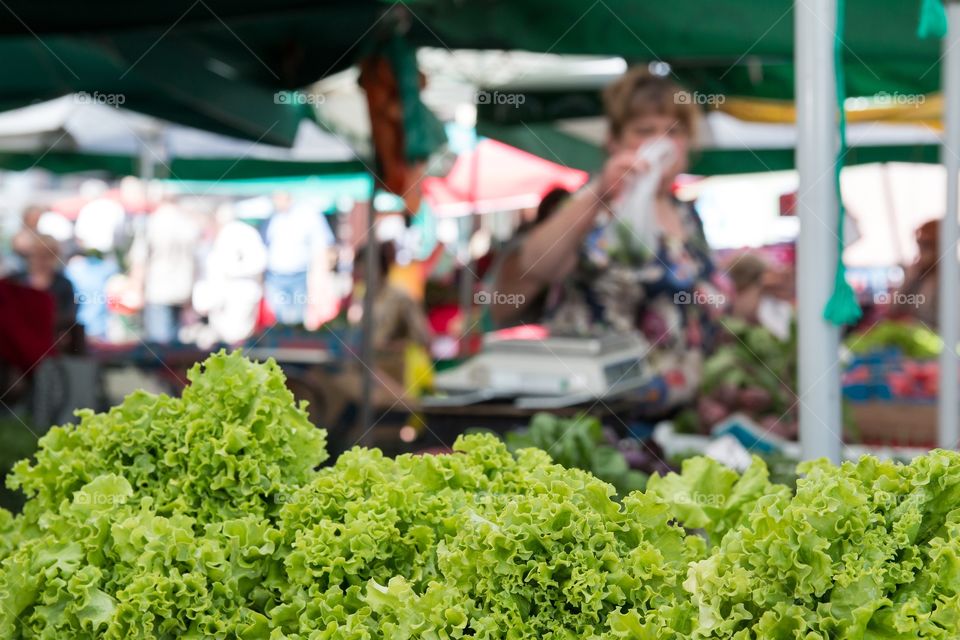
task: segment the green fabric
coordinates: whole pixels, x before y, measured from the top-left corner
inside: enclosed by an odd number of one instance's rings
[[[297,88],[351,66],[381,30],[383,13],[397,6],[392,0],[332,0],[308,3],[301,0],[206,0],[202,4],[183,0],[134,6],[116,0],[68,4],[46,0],[6,0],[5,11],[10,14],[0,29],[0,109],[8,109],[78,91],[124,94],[127,108],[203,129],[273,144],[291,144],[298,120],[310,111],[304,105],[278,104],[273,92]],[[405,37],[412,46],[436,46],[445,48],[518,49],[552,53],[622,55],[631,62],[664,60],[691,90],[716,94],[791,99],[794,93],[793,50],[794,0],[677,0],[667,3],[612,0],[591,4],[576,0],[407,0],[410,28]],[[846,35],[846,89],[849,96],[902,93],[930,93],[940,88],[939,41],[916,38],[918,5],[923,7],[920,28],[936,34],[942,11],[936,0],[849,0],[848,15],[853,28]]]
[[[303,87],[322,77],[349,67],[355,61],[356,45],[371,28],[386,7],[377,0],[332,0],[321,3],[305,3],[301,0],[213,0],[130,5],[112,0],[83,5],[41,0],[8,0],[2,9],[7,18],[0,27],[0,109],[10,109],[80,91],[123,95],[125,108],[197,128],[274,145],[292,145],[300,120],[313,114],[309,105],[280,101],[275,92]]]
[[[396,79],[400,96],[403,114],[405,156],[408,161],[424,161],[446,141],[443,125],[421,100],[420,93],[420,74],[416,59],[416,52],[402,36],[396,35],[387,43],[386,52]]]
[[[192,46],[190,42],[175,38],[162,40],[143,58],[144,43],[126,38],[106,39],[102,42],[52,36],[44,39],[43,46],[33,36],[24,38],[0,38],[0,109],[10,109],[76,92],[105,95],[125,108],[197,128],[274,145],[292,145],[300,120],[309,115],[302,105],[278,102],[273,90],[238,77],[227,77],[211,70],[210,52]]]
[[[174,158],[169,164],[169,172],[165,166],[157,166],[160,174],[175,180],[223,181],[282,177],[286,176],[303,177],[362,173],[366,170],[360,161],[344,162],[309,162],[277,161],[246,157],[237,159],[225,158]],[[8,170],[21,171],[36,167],[60,174],[84,172],[100,172],[114,176],[137,175],[139,159],[132,156],[97,154],[85,154],[56,151],[51,151],[39,157],[34,153],[0,152],[0,168]]]
[[[501,125],[482,121],[478,123],[478,134],[501,141],[556,163],[590,172],[599,171],[605,157],[603,148],[559,130],[554,124],[541,122],[527,125]],[[709,176],[790,170],[795,169],[794,148],[784,149],[715,150],[696,152],[691,159],[690,173]],[[939,145],[904,145],[900,146],[861,146],[850,148],[844,160],[845,166],[884,162],[939,163]]]
[[[676,0],[669,2],[606,0],[601,3],[585,3],[580,0],[410,0],[405,3],[437,36],[432,40],[450,48],[519,49],[560,54],[620,55],[632,63],[660,60],[670,63],[674,74],[692,90],[729,95],[792,99],[794,95],[794,0]],[[847,95],[868,96],[884,91],[914,94],[936,92],[940,83],[939,60],[941,52],[938,41],[916,39],[919,0],[848,0],[848,20],[852,27],[845,35]],[[493,24],[497,28],[477,28]]]
[[[920,20],[918,28],[918,38],[925,38],[932,37],[937,38],[941,38],[946,35],[948,27],[945,8],[941,0],[922,0],[921,9]]]
[[[837,0],[837,21],[834,34],[834,54],[837,108],[839,120],[839,147],[834,165],[834,182],[838,209],[837,224],[837,239],[838,251],[833,292],[824,309],[824,319],[838,326],[855,324],[863,315],[852,288],[846,278],[846,268],[843,261],[844,235],[846,212],[842,197],[841,184],[841,173],[847,148],[846,129],[844,62],[843,58],[846,10],[846,0]]]
[[[354,174],[297,176],[261,179],[217,180],[168,180],[164,182],[172,188],[184,193],[239,196],[257,196],[281,190],[292,194],[307,193],[314,197],[319,196],[333,201],[343,197],[349,197],[355,200],[368,200],[373,180],[368,172]]]

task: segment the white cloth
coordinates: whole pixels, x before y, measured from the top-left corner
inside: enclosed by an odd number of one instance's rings
[[[267,254],[259,233],[248,224],[233,220],[220,229],[207,258],[207,278],[194,289],[193,301],[195,309],[208,315],[209,322],[219,338],[228,343],[236,343],[250,336],[255,329],[260,302],[263,295],[262,276],[266,266]]]
[[[207,259],[208,274],[214,277],[227,278],[252,278],[259,281],[266,267],[267,259],[266,249],[259,233],[251,225],[238,221],[232,221],[223,226],[218,233]]]
[[[80,210],[74,226],[74,237],[83,248],[96,250],[107,253],[114,249],[125,221],[126,213],[122,205],[114,200],[108,199],[97,199],[83,206]]]
[[[166,305],[180,305],[190,301],[196,273],[195,253],[201,230],[192,217],[175,205],[164,205],[151,215],[146,226],[145,237],[139,239],[132,251],[135,260],[145,262],[144,300],[147,304]]]
[[[758,322],[781,340],[789,340],[791,323],[793,316],[793,308],[791,304],[785,301],[763,295],[759,301],[757,311]]]

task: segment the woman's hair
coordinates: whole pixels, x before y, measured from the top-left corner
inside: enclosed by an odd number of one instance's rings
[[[537,208],[534,224],[539,224],[547,220],[572,193],[567,189],[562,187],[552,187],[543,197]]]
[[[754,285],[758,285],[762,283],[763,276],[767,269],[767,262],[761,257],[753,253],[745,253],[735,258],[733,263],[728,269],[728,273],[736,291],[741,292]]]
[[[918,240],[928,241],[935,246],[939,243],[940,220],[937,219],[931,220],[919,226],[916,230],[915,234]]]
[[[384,281],[396,260],[396,247],[392,241],[386,241],[384,242],[377,242],[377,255],[376,259],[378,268],[378,272],[381,284]],[[363,269],[366,264],[366,255],[370,245],[366,243],[356,251],[354,259],[354,265],[360,265]]]
[[[667,76],[654,75],[646,66],[634,66],[629,69],[618,79],[604,89],[602,96],[605,112],[609,122],[611,136],[618,138],[627,124],[633,119],[651,115],[667,116],[675,119],[678,123],[692,138],[696,137],[701,115],[690,94]]]
[[[528,231],[541,224],[551,217],[572,193],[566,188],[557,186],[552,188],[542,197],[541,201],[536,210],[536,213],[532,220],[525,221],[518,226],[517,233],[523,233]]]

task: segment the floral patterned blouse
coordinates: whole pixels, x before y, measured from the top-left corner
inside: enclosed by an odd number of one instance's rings
[[[661,377],[666,397],[657,400],[664,409],[681,404],[691,398],[699,381],[699,369],[705,352],[711,348],[715,334],[713,317],[717,315],[722,299],[710,281],[714,268],[699,217],[691,204],[676,202],[681,212],[685,240],[675,241],[661,234],[647,242],[620,242],[624,234],[623,228],[611,229],[609,222],[600,222],[582,245],[577,267],[548,304],[548,323],[554,335],[590,335],[606,331],[639,331],[651,344],[646,363]]]

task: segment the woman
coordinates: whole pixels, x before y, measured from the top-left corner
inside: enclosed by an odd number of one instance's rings
[[[72,284],[63,274],[63,264],[60,254],[60,243],[49,235],[35,235],[26,249],[26,270],[14,275],[13,279],[20,284],[47,293],[52,297],[54,305],[54,338],[59,342],[65,334],[70,333],[76,324],[77,304],[74,290]],[[70,345],[70,349],[66,349],[67,344],[60,346],[67,350],[73,350],[74,345]]]
[[[389,282],[389,276],[395,261],[395,248],[392,242],[385,242],[375,247],[377,272],[372,314],[374,361],[370,367],[374,382],[371,403],[377,411],[405,411],[433,377],[427,372],[411,377],[412,364],[407,360],[415,350],[426,355],[430,339],[428,323],[422,305],[401,288]],[[336,372],[314,369],[303,379],[317,392],[322,394],[323,424],[344,426],[357,415],[362,397],[364,370],[368,365],[351,358]],[[355,294],[369,283],[365,269],[369,245],[365,245],[356,252],[353,263],[353,275],[356,287]],[[348,320],[355,310],[360,311],[360,300],[356,300],[357,304],[347,311]]]
[[[897,319],[915,319],[935,330],[938,326],[939,238],[940,220],[932,220],[920,226],[916,231],[916,237],[918,252],[916,260],[905,271],[903,284],[893,296],[893,301],[888,310],[890,317]]]
[[[774,277],[766,261],[759,254],[745,253],[735,258],[727,271],[734,288],[734,301],[729,307],[730,315],[751,325],[764,327],[781,340],[789,340],[794,315],[792,305],[787,301],[771,295],[768,281]]]
[[[702,354],[710,342],[710,317],[722,301],[709,283],[713,267],[699,219],[692,207],[676,200],[671,189],[676,176],[686,169],[700,115],[687,94],[668,78],[650,74],[646,69],[634,68],[605,90],[604,103],[609,125],[608,158],[600,174],[577,193],[568,198],[555,214],[532,230],[520,249],[517,288],[562,286],[562,294],[547,312],[554,333],[594,333],[598,331],[640,331],[651,344],[646,365],[663,384],[661,395],[643,408],[656,412],[674,408],[691,398],[697,384]],[[625,211],[622,198],[635,181],[658,176],[647,211]],[[651,165],[638,151],[664,146],[664,141],[669,142],[669,160],[661,166]],[[625,222],[640,219],[642,230]],[[624,233],[632,236],[618,244]]]
[[[493,291],[514,293],[511,297],[499,296],[491,300],[490,309],[491,320],[497,328],[519,324],[537,324],[543,321],[544,310],[548,307],[548,288],[531,278],[524,278],[520,262],[520,249],[531,230],[549,219],[570,195],[570,191],[557,186],[546,193],[537,209],[535,218],[528,223],[521,225],[513,239],[505,246],[491,267],[489,279],[493,284]]]

